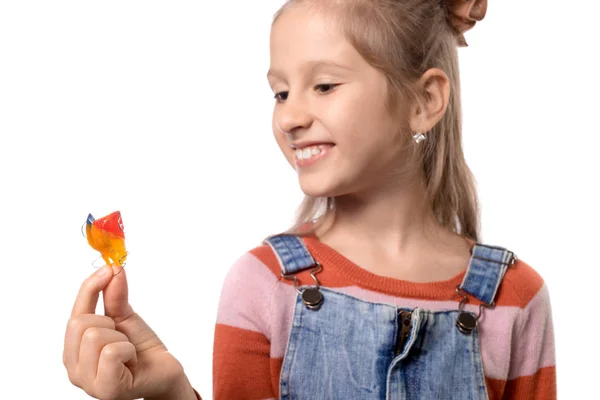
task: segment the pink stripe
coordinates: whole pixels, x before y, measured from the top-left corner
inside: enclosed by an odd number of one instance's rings
[[[554,339],[548,294],[545,284],[538,293],[524,309],[517,307],[497,306],[493,309],[484,309],[482,317],[479,322],[481,355],[485,374],[489,378],[505,380],[534,374],[539,368],[555,365],[554,350]],[[289,336],[297,293],[291,284],[283,283],[258,259],[252,253],[247,253],[234,263],[225,281],[217,318],[218,323],[262,333],[271,341],[271,358],[280,358],[284,356]],[[335,288],[335,290],[366,301],[412,308],[418,307],[434,311],[457,309],[458,301],[432,301],[391,296],[354,286]],[[475,305],[467,304],[465,309],[475,312],[479,311]]]
[[[521,307],[497,306],[493,309],[483,309],[483,314],[478,323],[480,336],[480,349],[484,372],[488,378],[506,380],[508,375],[511,358],[511,344],[513,340],[512,332],[514,324],[522,310]]]
[[[217,323],[261,333],[271,340],[271,327],[272,315],[270,311],[270,305],[274,288],[280,280],[258,259],[252,253],[246,253],[233,264],[225,279],[218,308]]]
[[[297,293],[293,286],[288,284],[281,284],[276,287],[274,295],[274,300],[272,304],[272,310],[277,319],[278,323],[273,326],[271,349],[270,354],[272,358],[283,358],[287,345],[292,324],[294,310],[296,302]]]
[[[535,296],[524,309],[520,317],[514,332],[516,339],[512,349],[514,357],[511,363],[511,369],[509,375],[509,379],[513,379],[521,376],[527,376],[532,375],[542,368],[555,365],[555,349],[553,325],[550,300],[547,286],[544,284]]]

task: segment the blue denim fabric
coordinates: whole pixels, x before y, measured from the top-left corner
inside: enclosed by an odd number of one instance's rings
[[[508,267],[512,262],[516,258],[513,253],[503,248],[498,247],[486,246],[476,244],[473,249],[471,258],[466,275],[461,285],[462,290],[474,296],[484,303],[492,304],[499,286]]]
[[[462,334],[456,326],[459,310],[435,311],[417,308],[411,310],[387,304],[368,302],[321,286],[324,303],[318,310],[308,309],[298,294],[296,301],[293,320],[280,378],[280,399],[352,399],[420,400],[437,399],[488,400],[480,352],[477,327],[469,334]],[[465,281],[469,290],[489,296],[491,288],[497,289],[506,269],[502,263],[508,260],[506,251],[491,252],[476,244]],[[314,264],[301,239],[293,236],[278,236],[266,240],[277,253],[285,273],[295,273]],[[412,311],[410,332],[400,352],[396,351],[401,323],[399,312]],[[315,286],[300,286],[300,290]]]
[[[315,265],[315,261],[300,238],[296,236],[286,235],[281,235],[277,236],[272,236],[265,241],[274,251],[280,263],[283,274],[292,274]]]

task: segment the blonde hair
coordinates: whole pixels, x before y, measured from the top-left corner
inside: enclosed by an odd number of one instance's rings
[[[456,37],[447,21],[448,11],[443,0],[288,0],[274,16],[273,24],[289,6],[302,3],[311,7],[314,11],[330,13],[349,42],[366,61],[385,75],[389,89],[388,103],[392,110],[400,100],[413,101],[422,104],[423,94],[413,85],[427,70],[434,67],[443,70],[449,78],[451,88],[448,106],[444,116],[427,134],[427,140],[417,145],[412,144],[413,151],[407,162],[414,172],[421,172],[428,203],[435,217],[440,225],[475,241],[479,241],[479,210],[475,180],[465,160],[462,147],[462,126],[459,69]],[[305,196],[297,212],[295,223],[286,233],[303,234],[313,233],[327,214],[335,212],[335,199]]]

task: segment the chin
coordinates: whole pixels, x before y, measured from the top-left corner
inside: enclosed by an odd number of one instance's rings
[[[308,196],[317,198],[320,197],[335,197],[344,194],[340,184],[333,179],[333,177],[328,176],[326,177],[321,174],[316,174],[311,176],[307,176],[299,175],[299,181],[300,187],[303,193]]]

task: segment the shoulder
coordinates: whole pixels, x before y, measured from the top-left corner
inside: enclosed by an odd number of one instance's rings
[[[262,281],[268,281],[279,280],[280,270],[277,258],[271,248],[267,244],[262,244],[251,249],[240,255],[232,264],[226,277],[226,281],[236,281],[249,279],[251,283],[258,278]]]
[[[280,281],[280,276],[273,271],[273,263],[270,258],[268,246],[261,245],[245,252],[236,259],[230,267],[225,277],[221,292],[217,316],[217,325],[238,329],[235,334],[239,334],[239,329],[252,332],[259,332],[269,339],[271,335],[271,307],[271,300],[274,292]]]
[[[281,267],[277,256],[273,250],[270,245],[265,244],[256,247],[249,251],[249,253],[258,260],[270,271],[275,275],[279,277],[280,275]]]
[[[544,279],[536,270],[525,261],[518,259],[513,265],[508,267],[502,282],[499,287],[496,300],[496,304],[502,306],[509,306],[525,308],[533,303],[540,298],[544,301],[548,295]]]

